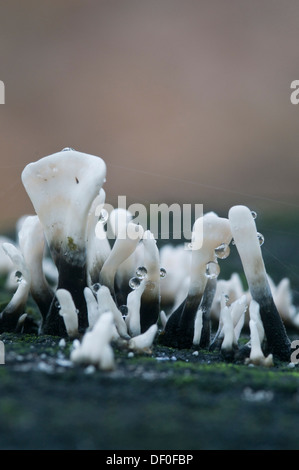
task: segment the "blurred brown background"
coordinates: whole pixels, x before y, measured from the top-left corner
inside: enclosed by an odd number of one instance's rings
[[[0,1],[0,78],[6,85],[6,104],[0,105],[1,205],[1,227],[13,227],[17,218],[26,213],[32,213],[32,206],[19,178],[26,164],[68,146],[103,157],[107,164],[106,201],[115,204],[118,195],[126,195],[129,203],[171,202],[203,203],[205,210],[214,210],[226,214],[232,204],[247,204],[255,211],[286,212],[298,213],[299,202],[298,167],[299,132],[299,107],[290,103],[290,83],[299,77],[299,2],[295,0],[118,0],[39,0],[15,1]]]

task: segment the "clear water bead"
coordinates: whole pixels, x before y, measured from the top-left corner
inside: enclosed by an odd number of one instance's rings
[[[165,268],[160,268],[160,278],[165,278],[167,274],[167,272]]]
[[[66,147],[61,150],[63,151],[74,151],[74,148],[68,147]]]
[[[121,313],[123,318],[125,319],[125,318],[128,314],[128,309],[127,305],[123,304],[125,305],[121,305],[119,308],[119,309]]]
[[[146,267],[142,266],[141,266],[136,269],[136,275],[138,279],[144,279],[147,275],[147,271]]]
[[[23,277],[22,273],[20,271],[16,271],[15,274],[16,280],[17,278],[17,283],[20,283],[22,281]]]
[[[255,211],[251,211],[251,212],[253,219],[256,219],[257,217],[257,213]]]
[[[132,277],[129,281],[129,287],[134,290],[138,288],[140,285],[141,284],[141,280],[137,277]]]
[[[263,235],[261,233],[257,232],[257,236],[260,246],[262,246],[265,240]]]
[[[95,283],[91,286],[91,290],[95,293],[97,293],[99,290],[101,286],[101,284],[99,283]]]
[[[107,210],[106,209],[102,209],[100,213],[98,221],[103,224],[104,224],[108,221],[109,215]]]
[[[223,243],[216,248],[215,249],[215,254],[217,258],[221,259],[225,259],[229,256],[230,252],[230,248],[228,244],[224,243]]]
[[[220,272],[220,268],[217,262],[213,261],[211,261],[206,265],[206,269],[205,274],[208,279],[216,279],[218,276]]]
[[[146,289],[150,291],[154,290],[156,285],[155,283],[151,281],[147,281],[146,285]]]

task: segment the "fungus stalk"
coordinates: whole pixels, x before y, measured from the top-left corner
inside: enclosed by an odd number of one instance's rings
[[[291,354],[291,345],[281,318],[274,303],[263,259],[257,231],[255,221],[250,210],[244,206],[233,206],[229,212],[229,217],[233,239],[239,253],[246,277],[252,298],[260,305],[260,314],[263,324],[269,350],[276,357],[281,360],[289,361]]]
[[[3,243],[2,247],[4,251],[10,259],[15,269],[15,275],[17,279],[17,289],[7,306],[3,310],[0,315],[0,332],[13,331],[16,329],[19,319],[24,313],[24,311],[30,290],[31,280],[30,272],[26,264],[22,254],[12,243]]]
[[[58,280],[58,289],[65,289],[69,291],[79,312],[79,330],[84,331],[88,326],[87,310],[83,290],[87,286],[86,247],[86,235],[88,214],[92,203],[98,194],[105,180],[106,166],[101,158],[72,150],[68,149],[48,156],[27,165],[22,173],[22,181],[37,214],[42,224],[52,257],[57,267],[59,275]],[[48,326],[44,331],[50,334],[59,334],[55,327],[59,313],[55,308],[54,299],[47,316]]]
[[[193,227],[192,240],[192,256],[191,263],[190,284],[188,294],[185,300],[169,318],[166,324],[165,330],[161,338],[163,344],[173,347],[188,348],[192,346],[194,335],[194,324],[197,312],[201,302],[209,279],[217,278],[219,271],[216,254],[215,250],[221,246],[228,248],[231,238],[231,233],[228,219],[222,218],[213,213],[209,213],[196,220]],[[214,287],[211,291],[215,292]]]

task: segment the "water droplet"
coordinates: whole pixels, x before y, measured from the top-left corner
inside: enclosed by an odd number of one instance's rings
[[[61,306],[58,300],[54,302],[56,303],[54,304],[57,309],[61,309]]]
[[[167,272],[165,268],[160,268],[160,278],[165,278],[167,274]]]
[[[192,250],[193,248],[193,244],[190,242],[187,246],[188,249]]]
[[[215,249],[215,254],[217,258],[221,259],[225,259],[229,256],[230,252],[230,248],[228,244],[224,243],[223,243],[216,248]]]
[[[128,314],[128,309],[127,305],[121,305],[119,308],[120,311],[124,319],[125,319],[125,318]]]
[[[109,215],[108,211],[106,209],[102,209],[99,216],[99,219],[98,219],[100,223],[104,224],[108,221]]]
[[[140,279],[144,279],[147,275],[147,269],[143,266],[141,266],[136,269],[136,276]]]
[[[255,211],[251,211],[251,212],[253,219],[256,219],[257,217],[257,213]]]
[[[141,281],[138,277],[134,277],[129,280],[129,287],[134,290],[138,288],[140,286],[141,282]]]
[[[262,246],[264,242],[264,237],[261,233],[257,232],[257,236],[260,246]]]
[[[91,290],[95,293],[97,293],[99,290],[101,286],[101,284],[99,283],[95,283],[91,286]]]
[[[150,290],[150,291],[154,290],[155,286],[155,283],[151,281],[147,281],[146,284],[146,289]]]
[[[17,278],[17,283],[20,283],[23,279],[23,277],[22,272],[18,271],[16,271],[15,274],[16,280]]]
[[[220,268],[217,262],[213,261],[211,261],[206,265],[206,269],[205,274],[208,279],[216,279],[218,276],[220,272]]]
[[[234,239],[232,239],[231,244],[234,245],[235,245],[235,243]]]
[[[67,151],[74,151],[75,149],[70,147],[66,147],[61,150],[62,152]]]

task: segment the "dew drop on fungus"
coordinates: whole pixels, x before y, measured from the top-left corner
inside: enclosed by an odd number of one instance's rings
[[[20,271],[16,271],[15,273],[15,277],[16,277],[18,283],[20,283],[22,281],[23,277],[21,272]]]
[[[216,248],[215,249],[215,254],[217,258],[221,259],[225,259],[229,256],[230,252],[230,248],[228,244],[224,243],[223,243]]]
[[[143,266],[141,266],[136,269],[136,275],[139,279],[143,279],[145,278],[147,274],[147,269]]]
[[[125,305],[121,305],[119,308],[120,311],[124,319],[126,318],[124,317],[126,317],[128,313],[128,309],[127,305],[123,304]]]
[[[262,246],[264,242],[264,237],[261,233],[257,232],[257,236],[260,246]]]
[[[68,147],[66,147],[61,150],[62,152],[67,151],[74,151],[74,148]]]
[[[96,283],[91,286],[91,290],[95,293],[97,293],[99,290],[101,286],[100,283]]]
[[[151,281],[147,281],[146,285],[146,289],[151,291],[154,290],[155,286],[155,283]]]
[[[138,288],[140,286],[141,282],[141,281],[138,277],[134,277],[129,280],[129,287],[134,290]]]
[[[257,217],[257,213],[255,211],[251,211],[251,212],[253,219],[256,219]]]
[[[206,265],[206,269],[205,274],[208,279],[216,279],[218,276],[220,272],[220,268],[217,262],[213,261],[211,261]]]
[[[167,272],[165,268],[160,268],[160,278],[165,278],[167,274]]]
[[[57,301],[55,302],[55,306],[57,309],[61,309],[61,306],[59,302]]]
[[[105,224],[108,220],[109,216],[108,211],[104,209],[102,209],[100,213],[98,221],[101,223]]]

